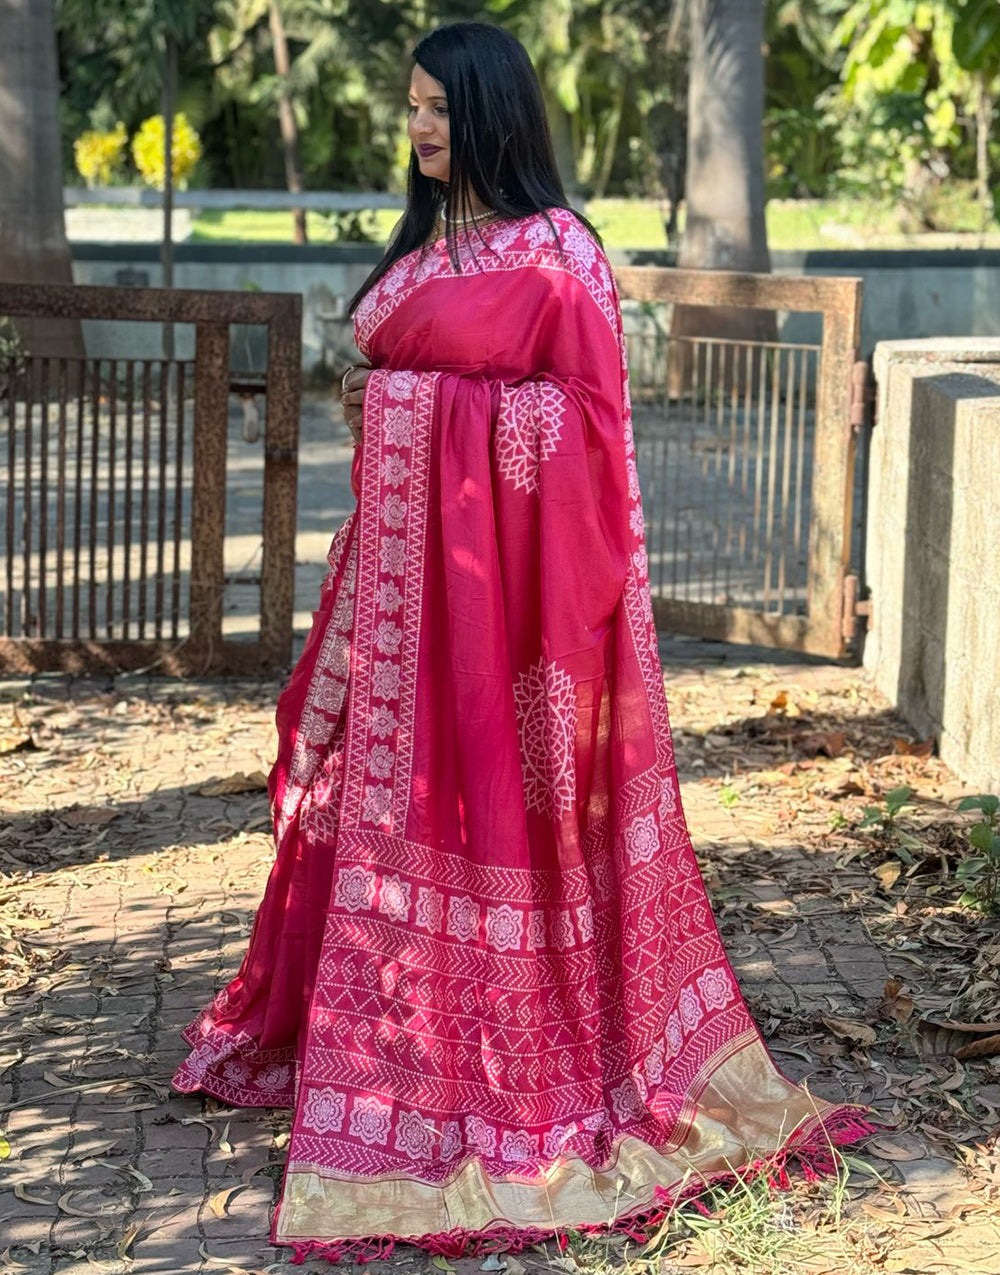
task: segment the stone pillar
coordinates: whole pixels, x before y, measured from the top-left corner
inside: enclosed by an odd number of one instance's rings
[[[879,403],[872,444],[868,497],[866,575],[873,602],[872,626],[865,643],[864,663],[877,685],[922,736],[936,736],[940,755],[965,782],[1000,793],[1000,393],[1000,339],[949,339],[945,340],[885,342],[877,345],[874,361]]]

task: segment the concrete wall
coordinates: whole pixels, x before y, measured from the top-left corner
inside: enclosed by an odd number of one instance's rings
[[[858,251],[773,252],[774,273],[861,276],[865,282],[862,345],[868,355],[880,340],[946,336],[1000,336],[1000,250]],[[319,361],[322,344],[321,314],[336,312],[363,281],[382,251],[375,245],[296,246],[263,244],[180,244],[176,245],[175,285],[183,288],[239,289],[254,287],[269,291],[297,291],[304,295],[303,366],[309,370]],[[114,284],[122,277],[158,287],[161,279],[156,244],[73,244],[75,280],[80,283]],[[157,332],[136,327],[126,334],[130,346],[122,348],[120,331],[112,338],[92,325],[86,336],[93,355],[160,353]],[[783,340],[819,341],[822,327],[817,315],[784,315],[781,324]],[[675,258],[665,251],[634,251],[611,254],[617,264],[672,265]],[[342,328],[345,352],[351,350],[349,324]],[[183,332],[179,334],[179,353],[188,353]]]
[[[878,685],[922,736],[936,736],[941,756],[964,781],[1000,793],[1000,467],[1000,341],[941,340],[930,342],[884,342],[874,352],[880,406],[872,438],[867,527],[867,582],[872,592],[873,622],[865,642],[864,663]]]

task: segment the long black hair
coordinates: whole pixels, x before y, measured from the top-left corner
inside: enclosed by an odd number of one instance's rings
[[[459,22],[439,27],[422,38],[412,52],[413,61],[445,87],[450,120],[450,171],[448,184],[421,174],[415,150],[411,150],[406,207],[382,258],[350,302],[349,313],[399,258],[426,243],[441,212],[445,215],[448,250],[455,268],[460,269],[457,245],[468,190],[507,220],[557,207],[570,210],[600,243],[600,238],[588,221],[569,205],[558,170],[539,81],[526,50],[516,38],[499,27],[479,22]]]

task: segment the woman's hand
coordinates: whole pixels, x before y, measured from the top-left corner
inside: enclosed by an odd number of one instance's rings
[[[349,369],[342,380],[341,389],[341,402],[345,420],[357,447],[361,442],[364,393],[368,377],[374,369],[369,365],[355,365]]]

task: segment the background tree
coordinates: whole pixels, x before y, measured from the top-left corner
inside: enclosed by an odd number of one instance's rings
[[[64,222],[62,150],[58,119],[58,88],[53,0],[0,0],[0,278],[8,282],[72,283],[72,269]],[[26,347],[35,354],[82,355],[84,350],[78,322],[18,320],[18,327]]]
[[[686,197],[686,218],[678,264],[684,268],[769,272],[770,264],[766,232],[763,139],[763,0],[690,0],[690,50]],[[753,339],[775,339],[777,322],[772,312],[677,306],[672,314],[672,335]],[[672,389],[687,381],[685,357],[680,357],[672,368]]]

